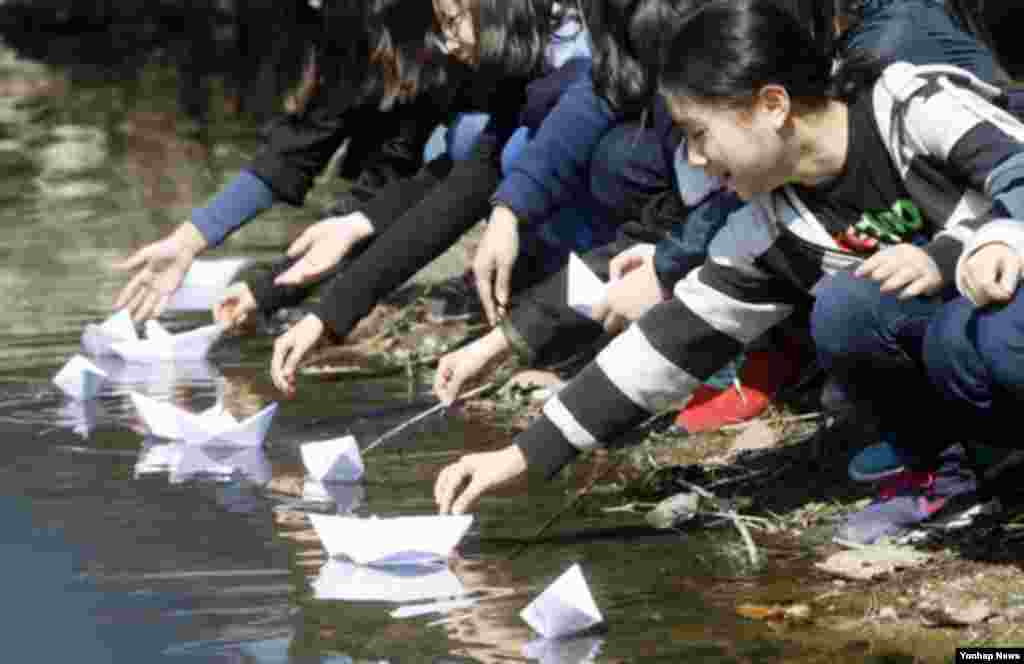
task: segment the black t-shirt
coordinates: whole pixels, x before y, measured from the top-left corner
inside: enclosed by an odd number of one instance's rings
[[[892,161],[875,121],[871,92],[868,88],[849,106],[848,151],[843,171],[831,181],[812,188],[800,185],[795,187],[802,199],[809,205],[832,236],[843,248],[856,253],[872,253],[883,246],[912,241],[924,228],[924,219],[912,202],[903,180]]]

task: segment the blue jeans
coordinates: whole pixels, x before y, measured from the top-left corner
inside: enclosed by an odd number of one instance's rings
[[[862,12],[860,22],[851,29],[847,36],[845,47],[849,49],[866,50],[874,53],[885,61],[903,60],[919,65],[945,63],[964,68],[986,81],[994,82],[1000,78],[1000,71],[992,53],[960,26],[946,11],[941,0],[868,0]]]
[[[943,400],[941,407],[958,428],[961,436],[997,447],[1023,447],[1019,437],[1013,434],[1019,426],[1021,406],[1024,402],[1024,300],[1018,293],[1009,303],[978,308],[961,296],[943,306],[928,326],[923,345],[923,360],[928,375]]]
[[[946,447],[958,440],[940,406],[942,398],[930,381],[924,368],[923,353],[924,339],[930,324],[944,305],[942,299],[921,297],[905,299],[882,293],[876,281],[856,277],[850,272],[839,272],[818,287],[811,317],[811,330],[820,367],[830,373],[848,398],[871,406],[887,439],[905,450],[925,467]]]

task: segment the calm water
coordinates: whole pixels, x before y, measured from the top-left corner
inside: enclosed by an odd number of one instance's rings
[[[291,494],[302,484],[298,444],[352,432],[366,441],[431,403],[426,386],[399,379],[357,382],[304,380],[298,400],[282,402],[268,437],[265,457],[249,460],[253,479],[177,478],[166,472],[167,449],[145,439],[126,393],[134,389],[199,410],[221,397],[236,416],[248,415],[278,398],[266,375],[271,339],[227,340],[215,348],[208,363],[128,369],[87,408],[66,401],[48,381],[77,348],[84,324],[105,318],[121,278],[106,267],[109,260],[165,233],[231,176],[258,144],[255,123],[228,116],[214,86],[206,136],[186,132],[173,70],[158,63],[137,68],[132,82],[26,59],[0,41],[0,361],[0,535],[3,539],[0,660],[47,662],[455,662],[524,662],[524,648],[534,637],[517,612],[573,562],[581,563],[609,627],[604,633],[556,644],[534,644],[529,652],[544,662],[695,661],[707,662],[866,661],[864,652],[737,617],[732,607],[775,588],[781,600],[801,600],[798,587],[811,562],[799,552],[782,552],[755,574],[716,545],[729,531],[666,536],[643,528],[638,516],[578,512],[561,518],[541,543],[510,557],[538,527],[561,508],[574,479],[488,500],[450,569],[396,583],[394,578],[325,561],[317,539]],[[364,516],[432,513],[432,482],[437,470],[462,451],[494,440],[495,433],[456,418],[368,454],[366,480],[338,502]],[[268,258],[314,216],[329,196],[319,192],[307,210],[275,210],[233,238],[220,254]],[[209,319],[203,315],[176,315],[164,321],[172,328],[192,327]],[[429,607],[431,582],[455,605]],[[347,591],[378,598],[376,602],[329,599]]]

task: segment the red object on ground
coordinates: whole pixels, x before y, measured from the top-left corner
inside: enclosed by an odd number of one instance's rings
[[[805,356],[796,346],[783,349],[774,349],[750,351],[738,373],[739,385],[720,390],[706,385],[700,386],[676,418],[675,424],[690,433],[694,433],[718,430],[724,426],[749,420],[764,412],[771,400],[781,387],[799,375]]]

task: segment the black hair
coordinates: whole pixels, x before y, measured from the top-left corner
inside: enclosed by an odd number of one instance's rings
[[[504,77],[525,77],[536,73],[542,65],[545,51],[554,33],[566,18],[567,11],[550,0],[467,0],[473,21],[477,42],[475,57],[476,65],[482,75]]]
[[[291,112],[302,113],[315,93],[322,92],[321,98],[336,100],[343,105],[354,105],[376,97],[383,109],[391,106],[396,99],[408,98],[423,90],[443,84],[449,59],[436,46],[437,40],[436,21],[430,0],[324,0],[321,10],[321,30],[312,47],[302,86],[290,99]]]
[[[811,28],[776,0],[712,0],[696,10],[675,34],[662,67],[659,84],[664,95],[690,97],[730,106],[745,106],[764,85],[775,84],[782,85],[796,103],[815,108],[830,99],[852,100],[863,88],[876,80],[881,71],[881,65],[872,55],[860,53],[849,53],[838,70],[833,74],[833,54],[828,49],[828,41],[816,36]]]

